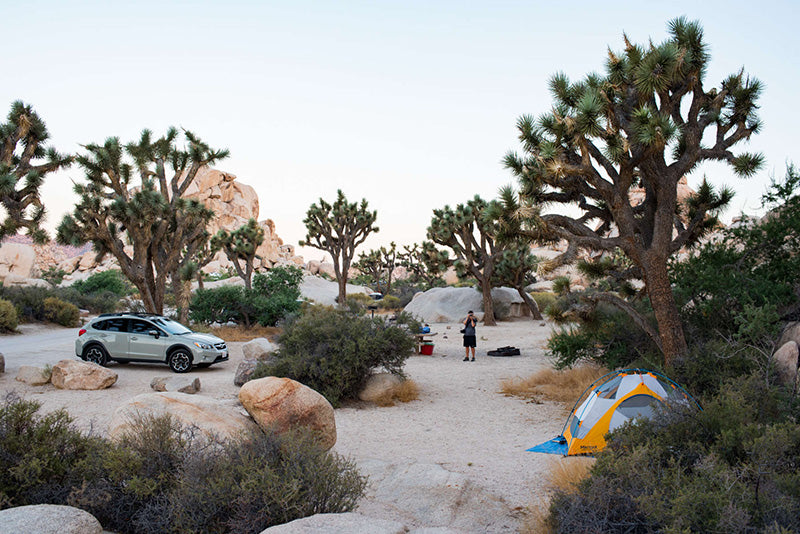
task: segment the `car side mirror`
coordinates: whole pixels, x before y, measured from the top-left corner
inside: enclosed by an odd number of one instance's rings
[[[151,330],[147,333],[151,336],[156,338],[157,339],[160,337],[159,332],[156,330]]]

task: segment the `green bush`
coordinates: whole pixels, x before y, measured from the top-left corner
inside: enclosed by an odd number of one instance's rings
[[[52,286],[56,286],[62,282],[64,278],[68,273],[62,269],[52,266],[42,272],[40,278],[46,281],[52,285]]]
[[[301,316],[289,322],[279,340],[281,348],[274,360],[267,364],[259,364],[252,377],[278,376],[291,378],[321,393],[336,408],[342,400],[355,398],[369,375],[377,368],[401,375],[405,360],[413,351],[415,339],[409,332],[406,315],[399,317],[396,324],[391,324],[378,317],[374,318],[353,315],[347,312],[323,307],[313,307]]]
[[[240,286],[224,286],[219,288],[199,290],[194,293],[190,306],[190,317],[193,322],[209,324],[214,322],[223,323],[231,321],[248,326],[258,323],[264,326],[274,326],[281,320],[297,312],[300,307],[299,298],[300,294],[299,285],[302,281],[303,273],[298,267],[275,267],[266,274],[256,273],[253,280],[252,289],[248,290]]]
[[[72,287],[85,295],[106,292],[110,292],[120,297],[131,294],[133,290],[132,286],[120,271],[112,269],[93,274],[84,280],[75,282]]]
[[[545,314],[547,310],[552,304],[556,302],[557,298],[555,294],[550,292],[531,292],[530,294],[533,299],[536,303],[541,313]]]
[[[13,304],[7,300],[0,299],[0,331],[4,331],[11,332],[16,330],[18,323],[17,312]]]
[[[47,321],[56,323],[63,326],[70,327],[74,327],[80,325],[80,313],[78,308],[74,305],[63,301],[55,297],[48,297],[43,302],[43,316]]]
[[[342,513],[354,509],[365,488],[366,480],[358,474],[353,463],[321,448],[313,435],[301,433],[278,435],[259,431],[228,441],[218,440],[183,426],[170,417],[138,417],[118,442],[86,435],[72,426],[72,421],[63,410],[41,416],[38,403],[7,397],[0,411],[0,508],[44,503],[69,505],[84,509],[99,519],[104,528],[121,534],[174,532],[191,533],[232,533],[259,532],[271,526],[318,513]]]
[[[72,287],[60,288],[25,287],[14,287],[10,288],[0,287],[0,297],[13,303],[17,311],[19,319],[26,321],[46,321],[44,306],[44,301],[49,298],[54,297],[74,305],[79,309],[86,309],[94,313],[107,313],[115,310],[119,302],[119,297],[112,293],[106,292],[83,295]]]
[[[59,410],[44,415],[39,413],[40,404],[20,399],[13,395],[7,395],[0,407],[0,498],[0,508],[46,503],[65,505],[71,490],[94,476],[95,460],[102,455],[102,440],[85,435],[72,425],[72,420],[65,411]]]
[[[377,303],[381,308],[392,310],[403,309],[400,298],[392,295],[386,295],[379,301]]]
[[[658,422],[645,420],[625,426],[611,434],[606,450],[599,454],[590,476],[573,495],[557,491],[551,504],[551,524],[556,532],[794,532],[800,530],[800,474],[796,467],[800,461],[800,427],[795,423],[800,410],[784,390],[769,386],[762,377],[750,376],[731,380],[706,402],[703,411],[687,408],[670,410]]]

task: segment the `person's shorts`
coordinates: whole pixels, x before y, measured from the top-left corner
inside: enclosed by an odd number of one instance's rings
[[[466,347],[476,347],[476,336],[474,335],[464,335],[463,338],[463,346]]]

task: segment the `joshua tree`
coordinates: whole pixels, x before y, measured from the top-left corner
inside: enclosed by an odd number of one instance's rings
[[[392,280],[394,270],[398,264],[398,253],[396,248],[396,244],[392,241],[389,248],[383,247],[379,249],[372,250],[368,253],[360,253],[358,261],[354,265],[360,272],[370,278],[378,291],[385,295],[391,294]]]
[[[555,102],[551,111],[537,118],[524,116],[517,121],[524,155],[509,153],[504,161],[520,181],[522,233],[535,238],[569,241],[568,251],[559,261],[573,260],[579,249],[613,252],[620,249],[632,262],[631,274],[643,280],[657,323],[657,331],[651,327],[648,331],[668,362],[687,353],[686,341],[668,277],[667,262],[672,254],[695,240],[716,223],[714,215],[731,200],[732,192],[724,188],[718,193],[704,181],[696,195],[685,203],[677,203],[677,182],[704,161],[714,160],[728,163],[739,176],[751,176],[763,163],[763,155],[731,152],[733,147],[758,131],[761,124],[756,113],[761,84],[741,71],[726,78],[718,88],[706,89],[705,76],[710,59],[700,24],[680,17],[669,23],[669,38],[661,44],[634,45],[625,38],[625,50],[620,53],[609,51],[604,75],[590,74],[582,81],[572,84],[564,74],[556,74],[549,83]],[[538,214],[538,207],[553,203],[571,204],[583,211],[581,215]],[[620,299],[609,294],[606,301],[616,303],[642,325],[647,322]],[[629,194],[635,186],[644,189],[644,199],[632,206]]]
[[[77,156],[77,161],[85,170],[88,183],[74,185],[80,199],[72,214],[65,216],[58,228],[58,242],[65,244],[92,242],[99,258],[110,253],[116,258],[123,273],[138,289],[146,310],[152,313],[162,313],[166,281],[177,274],[186,257],[192,258],[208,239],[206,226],[214,213],[197,201],[182,198],[201,167],[227,157],[229,151],[212,149],[189,131],[184,132],[188,145],[185,149],[177,145],[178,131],[171,127],[165,136],[153,141],[150,130],[144,130],[138,143],[121,144],[117,137],[110,138],[102,145],[86,145],[87,154]],[[125,154],[129,155],[133,164],[127,161]]]
[[[44,145],[49,137],[44,121],[33,111],[32,107],[16,100],[12,105],[5,124],[0,124],[0,203],[6,214],[4,219],[0,219],[0,240],[7,235],[12,235],[24,228],[36,243],[47,242],[47,234],[39,227],[45,216],[45,210],[39,195],[39,189],[48,173],[67,167],[72,163],[72,156],[63,155]]]
[[[481,289],[483,297],[484,325],[496,326],[491,293],[495,264],[502,253],[502,248],[497,245],[495,238],[497,230],[496,224],[486,213],[488,203],[476,195],[473,199],[452,209],[448,206],[435,210],[430,225],[427,230],[427,237],[435,243],[450,248],[456,256],[455,267],[461,274],[468,274],[476,279]]]
[[[312,204],[304,220],[307,230],[306,239],[300,242],[301,246],[310,246],[327,252],[331,254],[338,285],[338,302],[340,306],[345,306],[348,274],[356,249],[372,233],[380,230],[374,224],[377,217],[377,211],[368,211],[368,202],[364,199],[359,203],[349,203],[341,190],[337,190],[337,200],[330,204],[320,197],[319,204]]]
[[[533,320],[539,320],[543,319],[542,315],[535,300],[533,300],[524,287],[536,281],[534,274],[539,263],[539,259],[531,253],[530,245],[525,242],[521,242],[512,247],[502,251],[495,265],[493,286],[508,286],[516,289],[530,311]]]
[[[244,280],[246,289],[250,289],[254,262],[257,256],[255,251],[264,242],[264,230],[254,218],[250,218],[246,224],[231,232],[221,229],[211,240],[212,249],[222,249],[233,264],[239,276]]]
[[[400,265],[406,268],[413,284],[420,284],[427,289],[445,284],[442,275],[452,263],[446,251],[437,249],[435,245],[429,241],[424,241],[420,246],[416,243],[410,246],[404,244],[403,249],[397,256]]]

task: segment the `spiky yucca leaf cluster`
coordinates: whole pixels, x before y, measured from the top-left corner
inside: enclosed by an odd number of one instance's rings
[[[31,107],[20,101],[13,102],[5,123],[0,123],[0,204],[5,212],[5,218],[0,221],[0,241],[4,237],[24,230],[38,243],[44,243],[49,238],[41,227],[46,213],[39,194],[39,190],[47,174],[69,166],[72,162],[72,156],[60,154],[53,148],[44,144],[50,138],[45,123]]]

